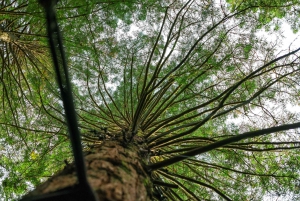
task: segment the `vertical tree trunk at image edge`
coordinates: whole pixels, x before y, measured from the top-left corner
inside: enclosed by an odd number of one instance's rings
[[[87,169],[88,180],[92,188],[98,197],[100,201],[151,201],[152,183],[149,176],[144,168],[143,162],[144,162],[143,158],[140,156],[138,147],[132,143],[128,145],[124,145],[117,141],[104,141],[103,143],[92,148],[85,157]],[[53,192],[69,187],[74,186],[77,182],[74,164],[68,164],[61,172],[54,176],[25,196],[27,198],[33,197],[37,195],[45,194]]]

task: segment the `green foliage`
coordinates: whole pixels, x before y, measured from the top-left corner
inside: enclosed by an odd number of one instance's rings
[[[157,1],[79,1],[60,1],[57,7],[58,16],[68,57],[77,114],[85,148],[102,140],[88,134],[90,130],[106,130],[113,135],[120,135],[125,129],[146,141],[144,146],[152,152],[148,162],[148,167],[179,157],[181,161],[153,170],[152,174],[155,179],[178,185],[178,189],[158,187],[166,197],[175,200],[256,200],[262,200],[264,196],[283,195],[292,200],[299,199],[299,170],[299,152],[300,140],[296,130],[278,130],[270,134],[228,143],[209,151],[187,157],[189,152],[242,134],[278,125],[295,123],[299,117],[299,112],[287,110],[287,105],[295,106],[298,102],[299,90],[299,53],[296,51],[276,59],[277,46],[258,34],[258,28],[268,29],[272,27],[279,29],[280,19],[291,22],[297,15],[292,10],[298,6],[298,1],[232,1],[222,2],[206,1],[196,2],[176,1],[172,3]],[[0,9],[0,13],[6,11],[0,25],[5,25],[4,32],[13,34],[14,41],[0,40],[1,59],[0,88],[0,158],[1,192],[8,199],[16,199],[63,167],[65,159],[72,161],[63,110],[53,72],[45,34],[44,18],[40,8],[35,1],[15,1],[10,5],[3,1],[4,8]],[[298,22],[293,22],[292,27],[297,30]]]
[[[279,29],[279,24],[275,22],[278,19],[285,19],[291,26],[296,33],[299,29],[299,23],[297,19],[299,18],[299,13],[296,11],[299,6],[299,1],[295,0],[287,0],[289,1],[281,0],[251,0],[247,1],[233,0],[225,0],[229,5],[230,11],[238,10],[240,11],[245,9],[249,9],[255,14],[254,17],[258,20],[259,24],[257,27],[260,28],[264,25],[268,24],[272,22],[275,24],[275,30]]]

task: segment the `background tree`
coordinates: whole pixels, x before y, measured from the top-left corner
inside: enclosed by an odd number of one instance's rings
[[[298,112],[289,110],[288,106],[298,105],[299,86],[298,82],[299,72],[298,48],[292,48],[279,52],[277,48],[280,41],[280,29],[272,13],[297,10],[298,2],[278,2],[275,7],[271,4],[243,3],[236,1],[221,2],[207,1],[179,1],[159,3],[149,1],[145,3],[75,3],[70,7],[63,1],[57,10],[63,26],[66,47],[70,57],[70,66],[79,122],[86,151],[93,152],[94,148],[108,143],[137,144],[138,156],[146,163],[145,172],[149,172],[154,199],[187,200],[261,200],[267,196],[275,195],[280,198],[299,199],[299,138],[297,129],[299,116]],[[51,72],[47,52],[42,51],[37,64],[45,71],[34,73],[33,62],[25,57],[17,57],[26,61],[17,67],[27,74],[23,79],[13,79],[12,67],[3,68],[2,73],[3,91],[2,89],[1,137],[3,173],[7,174],[4,181],[2,191],[8,199],[15,197],[39,183],[41,178],[49,177],[57,170],[64,166],[64,160],[72,161],[61,105]],[[30,43],[34,43],[35,37],[41,48],[45,46],[45,40],[33,35],[23,37]],[[271,41],[259,34],[259,28],[266,28],[269,34],[273,33],[277,38]],[[12,42],[4,39],[3,30],[1,34],[2,43],[6,45]],[[284,13],[280,17],[287,19],[292,16]],[[34,27],[34,34],[41,32],[38,27]],[[8,54],[3,52],[2,64]],[[31,66],[30,70],[23,70],[24,66]],[[9,77],[11,82],[4,80],[4,75]],[[4,50],[13,54],[14,49]],[[20,7],[21,3],[14,3],[15,7]],[[23,22],[21,15],[17,24]],[[270,18],[261,18],[262,13]],[[35,15],[29,19],[38,19]],[[14,73],[19,77],[22,73]],[[233,117],[240,121],[232,121]]]

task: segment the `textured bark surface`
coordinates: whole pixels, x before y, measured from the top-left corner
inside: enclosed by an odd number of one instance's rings
[[[148,201],[152,200],[151,196],[152,188],[152,183],[149,176],[143,168],[143,160],[139,153],[138,147],[134,145],[124,146],[120,143],[115,141],[105,141],[100,145],[92,149],[85,157],[86,161],[88,180],[91,186],[94,190],[100,201]],[[67,165],[64,170],[39,186],[25,197],[32,196],[58,191],[67,187],[74,186],[77,182],[74,165]]]

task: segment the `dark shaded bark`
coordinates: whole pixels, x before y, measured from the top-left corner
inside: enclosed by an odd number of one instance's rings
[[[105,141],[94,147],[86,154],[85,159],[87,170],[88,180],[90,185],[98,197],[100,201],[148,201],[152,200],[152,182],[149,175],[145,169],[144,160],[139,151],[139,147],[134,144],[125,145],[117,141]],[[62,171],[54,176],[24,197],[29,198],[38,195],[45,194],[76,186],[77,182],[77,177],[76,177],[74,164],[69,164]]]

